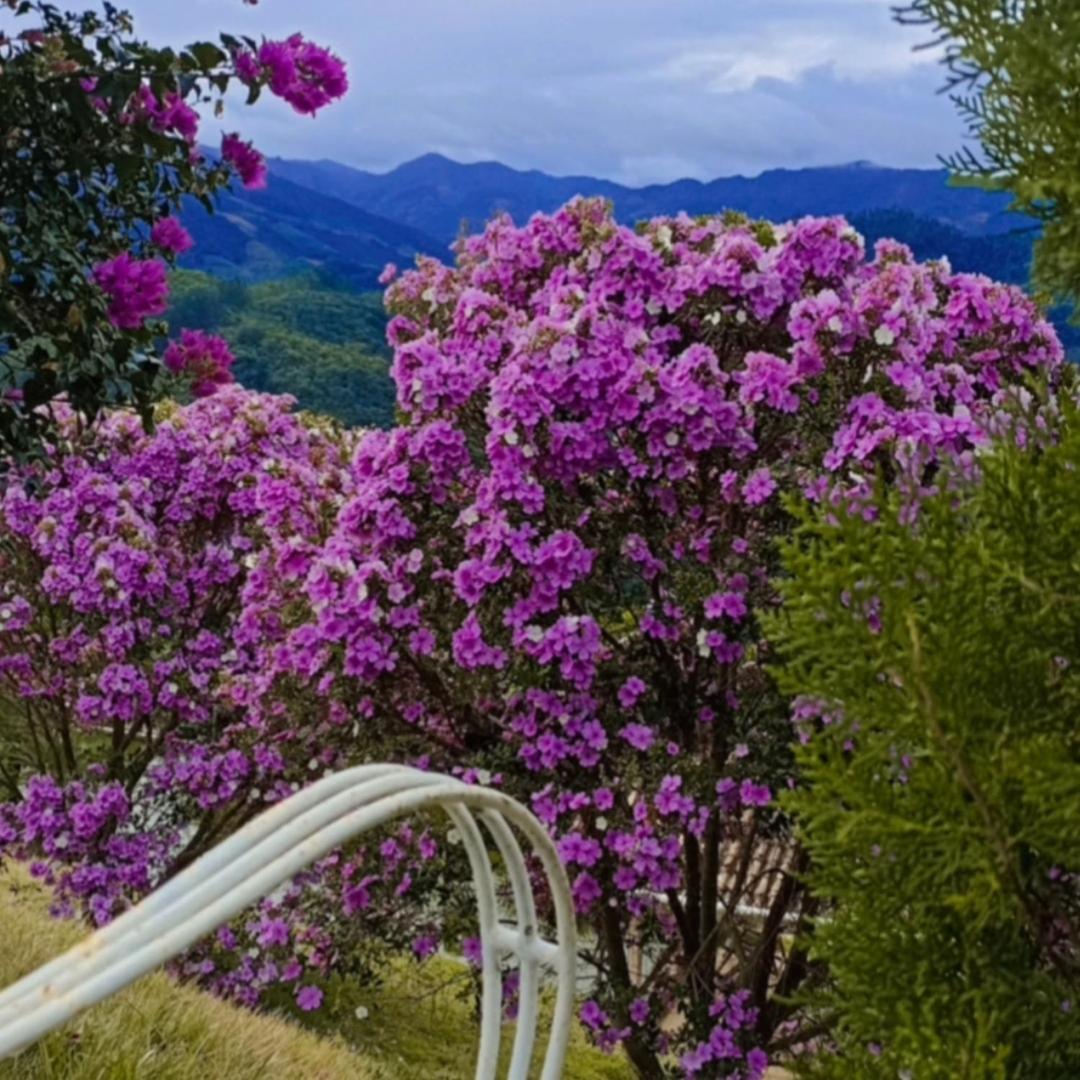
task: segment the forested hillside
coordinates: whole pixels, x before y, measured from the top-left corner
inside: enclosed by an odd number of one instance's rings
[[[394,392],[388,373],[388,351],[385,344],[385,319],[380,292],[362,292],[314,273],[256,284],[225,280],[197,271],[179,271],[174,274],[169,320],[173,325],[214,331],[227,338],[236,356],[234,371],[238,382],[251,389],[295,395],[303,408],[331,415],[350,425],[386,426],[393,422]]]

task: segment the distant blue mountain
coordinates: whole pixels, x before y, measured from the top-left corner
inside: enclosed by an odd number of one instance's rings
[[[377,276],[389,261],[409,266],[418,253],[441,254],[446,245],[405,224],[387,219],[337,197],[323,188],[301,187],[282,175],[273,175],[266,190],[224,192],[218,196],[216,213],[208,214],[196,200],[189,200],[181,215],[197,246],[180,260],[183,267],[212,273],[220,277],[260,282],[313,270],[360,290],[377,289]]]
[[[948,186],[945,170],[886,168],[863,162],[832,167],[770,170],[751,178],[736,176],[709,181],[685,180],[635,189],[588,176],[555,177],[535,170],[519,171],[496,162],[461,164],[437,154],[427,154],[380,175],[333,162],[273,159],[270,163],[271,176],[294,182],[412,228],[449,245],[464,225],[474,231],[496,212],[507,211],[520,224],[537,211],[550,212],[576,195],[597,195],[612,199],[618,218],[628,222],[660,214],[704,214],[733,208],[757,217],[784,220],[809,214],[856,214],[879,210],[905,211],[979,235],[1004,233],[1026,224],[1008,211],[1009,196]]]

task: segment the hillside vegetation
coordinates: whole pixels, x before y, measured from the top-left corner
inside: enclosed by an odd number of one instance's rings
[[[237,381],[253,390],[293,394],[303,408],[330,415],[351,426],[390,426],[394,417],[394,388],[388,373],[389,354],[385,344],[385,316],[380,293],[360,293],[313,273],[254,285],[221,279],[198,271],[179,271],[174,275],[169,319],[172,326],[211,330],[226,337],[236,356],[234,371]]]

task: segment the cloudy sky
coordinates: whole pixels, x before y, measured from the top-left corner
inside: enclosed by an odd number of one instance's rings
[[[868,160],[891,165],[933,165],[936,154],[956,149],[961,129],[948,100],[936,94],[942,74],[930,55],[911,51],[925,34],[890,21],[890,0],[393,0],[264,0],[255,8],[230,0],[126,0],[140,31],[155,40],[191,41],[221,28],[277,38],[298,30],[347,59],[352,86],[349,97],[313,119],[298,117],[276,99],[261,103],[231,121],[270,155],[329,158],[380,171],[430,150],[464,161],[497,159],[515,167],[598,175],[633,184],[740,173],[751,175],[771,167]]]

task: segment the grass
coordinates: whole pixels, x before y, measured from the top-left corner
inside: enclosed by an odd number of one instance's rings
[[[208,1076],[245,1080],[389,1080],[423,1077],[427,1080],[456,1080],[473,1076],[478,1027],[471,1002],[462,993],[461,967],[448,960],[437,960],[419,969],[410,964],[394,968],[378,991],[339,983],[328,993],[328,1006],[308,1030],[284,1018],[251,1014],[155,973],[87,1012],[15,1059],[0,1062],[0,1080],[203,1080]],[[0,987],[8,984],[78,941],[86,932],[81,926],[49,919],[45,894],[19,869],[0,870]],[[564,1076],[569,1080],[629,1080],[632,1074],[624,1058],[604,1055],[586,1045],[580,1030],[575,1030]],[[369,1012],[363,1020],[356,1015],[360,1005]]]

